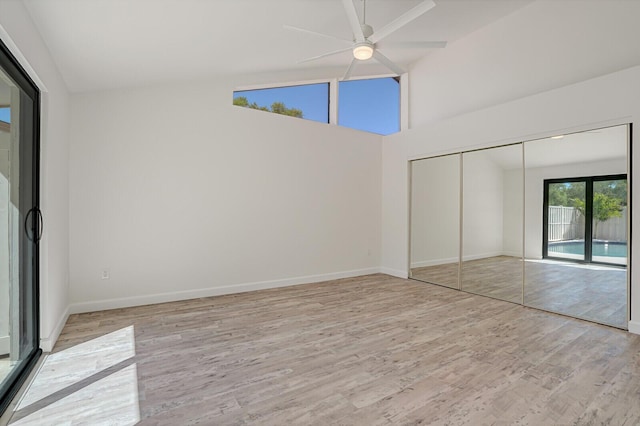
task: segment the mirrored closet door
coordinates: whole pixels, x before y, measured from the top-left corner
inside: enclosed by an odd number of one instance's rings
[[[629,196],[627,147],[629,142],[629,126],[623,125],[525,142],[525,231],[525,305],[626,329],[628,322],[628,303],[627,256]]]
[[[509,145],[411,161],[410,278],[625,329],[629,319],[628,251],[630,206],[630,182],[629,165],[630,126],[622,125]]]
[[[460,219],[460,154],[451,155],[411,161],[411,235],[410,278],[458,289],[459,285]]]
[[[522,252],[523,222],[523,163],[522,144],[511,145],[462,153],[463,175],[462,230],[462,264],[461,287],[464,291],[522,304],[523,258]]]

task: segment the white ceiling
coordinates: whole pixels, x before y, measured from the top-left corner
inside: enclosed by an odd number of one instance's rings
[[[23,0],[59,68],[68,87],[73,92],[99,90],[152,84],[161,82],[201,78],[212,75],[260,73],[307,70],[311,68],[326,69],[326,78],[341,76],[351,59],[349,52],[309,63],[297,64],[298,60],[346,47],[341,42],[288,31],[282,28],[286,24],[349,39],[351,34],[341,0]],[[390,36],[384,41],[447,41],[451,43],[498,19],[532,2],[532,0],[435,0],[437,6],[419,18]],[[380,28],[417,4],[421,0],[367,0],[367,22],[375,29]],[[380,49],[393,61],[406,66],[429,53],[429,49]],[[354,75],[383,72],[379,67],[359,66]],[[362,0],[355,0],[357,9],[361,10]]]

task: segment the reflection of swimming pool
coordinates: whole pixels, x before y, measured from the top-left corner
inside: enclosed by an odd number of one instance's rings
[[[626,242],[593,241],[592,252],[592,256],[617,257],[627,257],[627,246]],[[554,242],[550,242],[548,246],[548,251],[550,255],[559,254],[563,254],[584,255],[584,241],[574,240],[575,241]]]

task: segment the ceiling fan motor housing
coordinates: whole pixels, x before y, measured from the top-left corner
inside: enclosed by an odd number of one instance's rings
[[[370,25],[366,24],[362,24],[361,27],[364,37],[366,38],[370,37],[373,33],[373,29]]]

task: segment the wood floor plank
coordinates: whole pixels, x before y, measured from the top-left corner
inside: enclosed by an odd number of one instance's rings
[[[57,400],[47,393],[47,383],[33,395],[43,395],[41,411],[28,406],[16,414],[17,424],[45,424],[37,411],[57,416],[49,424],[134,424],[117,422],[137,412],[140,425],[395,425],[428,424],[469,425],[497,424],[640,424],[640,337],[616,329],[527,308],[515,304],[414,281],[376,274],[368,276],[300,286],[70,316],[54,351],[58,360],[80,347],[89,347],[83,377],[88,386],[70,385],[56,390]],[[102,362],[90,361],[93,342],[104,350],[104,337],[126,328],[132,330],[132,355],[113,376],[99,371],[109,358],[101,354]],[[52,381],[66,384],[77,367],[70,362],[46,366]],[[114,410],[132,399],[138,403],[120,418]],[[116,395],[112,383],[124,383],[134,395]],[[110,407],[109,418],[100,418],[102,407]],[[136,378],[133,384],[124,382],[133,370]],[[102,397],[115,398],[116,406]]]

